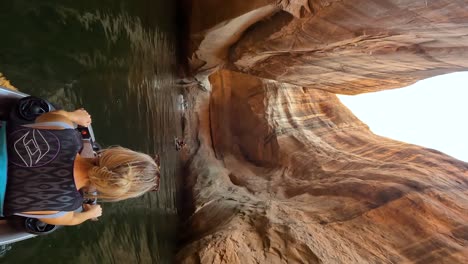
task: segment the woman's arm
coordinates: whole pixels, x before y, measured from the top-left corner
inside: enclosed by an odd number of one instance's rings
[[[80,224],[90,219],[100,217],[102,214],[102,209],[100,205],[84,205],[85,212],[69,212],[61,217],[53,218],[39,218],[39,220],[45,223],[54,225],[71,226]]]
[[[83,126],[89,126],[91,123],[91,117],[87,111],[83,109],[79,109],[72,112],[70,112],[63,110],[57,110],[42,114],[36,119],[35,123],[46,122],[64,122],[73,126],[73,123]]]

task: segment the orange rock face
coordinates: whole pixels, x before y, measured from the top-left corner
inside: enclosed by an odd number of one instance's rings
[[[279,12],[266,21],[259,23],[250,29],[235,46],[231,55],[232,62],[240,71],[261,77],[337,93],[353,94],[406,86],[419,80],[441,74],[468,69],[468,27],[467,23],[468,11],[468,1],[417,1],[381,0],[331,1],[313,0],[311,1],[289,1],[295,3],[307,2],[294,10],[292,14],[285,11]]]
[[[182,247],[176,256],[179,263],[468,263],[468,164],[439,152],[375,135],[338,100],[334,93],[356,93],[400,87],[423,78],[466,68],[467,60],[468,13],[462,2],[432,1],[299,1],[252,1],[240,12],[231,15],[223,13],[218,23],[211,21],[193,32],[194,39],[200,40],[194,49],[192,66],[207,91],[196,94],[192,124],[198,125],[196,139],[200,144],[193,152],[185,185],[191,207],[184,212],[189,215]],[[226,9],[237,4],[223,2]],[[209,79],[200,79],[211,73]]]
[[[436,151],[376,136],[330,93],[313,89],[307,89],[223,70],[211,77],[213,88],[210,105],[210,131],[215,154],[210,154],[209,147],[202,147],[192,162],[192,180],[196,209],[190,220],[191,240],[178,255],[181,263],[467,263],[468,256],[468,164]]]

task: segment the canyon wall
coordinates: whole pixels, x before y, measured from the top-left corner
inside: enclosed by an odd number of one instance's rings
[[[468,1],[445,1],[441,0],[427,1],[374,0],[334,1],[311,0],[306,2],[299,17],[285,11],[279,12],[267,20],[252,27],[234,47],[231,56],[232,62],[238,70],[261,77],[337,93],[352,94],[406,86],[422,79],[450,72],[468,69],[468,61],[464,55],[468,55]]]
[[[340,0],[255,0],[243,2],[235,1],[216,1],[201,0],[195,1],[191,19],[192,29],[192,67],[199,73],[217,69],[221,66],[260,77],[341,94],[352,94],[403,87],[422,79],[446,73],[468,69],[468,61],[466,57],[468,53],[468,1],[430,0],[426,1],[374,0],[356,0],[352,1]],[[216,10],[215,15],[210,15],[211,10]]]
[[[334,93],[353,94],[401,87],[423,78],[467,68],[468,13],[464,1],[417,1],[250,1],[244,5],[237,1],[228,1],[217,7],[214,1],[193,1],[198,7],[206,5],[224,10],[212,16],[197,10],[208,20],[192,29],[192,69],[206,92],[194,92],[191,100],[195,110],[188,126],[195,130],[185,187],[186,199],[186,231],[181,238],[182,246],[175,259],[180,263],[468,263],[468,164],[436,151],[375,135],[338,100]],[[195,11],[191,20],[197,20]]]
[[[191,184],[196,210],[189,220],[187,244],[179,254],[179,261],[183,263],[402,263],[411,261],[418,263],[462,263],[468,259],[468,164],[454,159],[440,152],[376,136],[330,93],[313,89],[307,89],[222,70],[211,77],[212,87],[209,115],[200,115],[200,138],[202,145],[191,164]],[[206,109],[199,108],[200,113],[205,113]]]

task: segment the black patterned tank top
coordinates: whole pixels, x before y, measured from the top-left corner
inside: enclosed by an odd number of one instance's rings
[[[4,208],[4,212],[6,216],[29,211],[74,211],[82,205],[83,198],[76,188],[73,174],[74,162],[77,154],[82,147],[81,136],[75,129],[54,130],[33,128],[14,125],[7,127],[8,135],[7,139],[8,149],[8,160],[7,187]]]

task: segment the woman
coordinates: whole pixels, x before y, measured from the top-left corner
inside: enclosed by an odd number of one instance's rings
[[[97,158],[83,158],[78,153],[81,147],[81,136],[74,128],[74,124],[88,127],[91,123],[91,116],[83,108],[72,112],[60,110],[43,114],[37,118],[35,124],[8,127],[8,180],[4,208],[5,215],[17,215],[37,218],[46,223],[56,225],[77,225],[87,220],[99,217],[102,213],[101,205],[84,205],[82,212],[74,211],[81,207],[83,200],[79,190],[85,188],[91,188],[97,190],[99,200],[112,202],[140,196],[149,191],[158,189],[159,183],[159,167],[150,156],[121,147],[113,147],[99,151]]]

